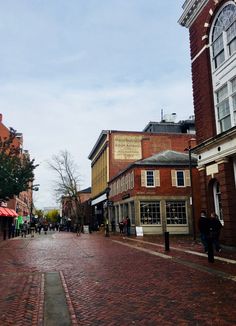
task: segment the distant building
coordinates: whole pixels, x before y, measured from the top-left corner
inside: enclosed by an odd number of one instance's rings
[[[183,120],[176,123],[174,122],[174,118],[172,118],[172,115],[166,115],[168,116],[164,116],[162,121],[160,122],[149,122],[147,126],[145,127],[143,131],[145,132],[156,133],[182,133],[195,134],[195,121],[194,116],[192,116],[187,120]]]
[[[18,214],[19,215],[26,216],[30,214],[32,199],[32,191],[30,188],[29,190],[22,192],[17,196],[14,196],[14,198],[7,201],[7,207],[15,210]],[[17,133],[16,137],[13,143],[16,147],[21,149],[21,155],[29,155],[28,151],[23,149],[23,134],[21,133]],[[0,116],[0,137],[4,138],[5,137],[9,137],[10,133],[10,129],[6,127],[3,123],[3,117],[1,113]]]
[[[198,157],[198,167],[200,175],[201,199],[201,207],[209,213],[215,211],[224,225],[221,235],[221,239],[225,244],[236,245],[236,162],[236,39],[236,2],[229,0],[185,0],[183,7],[183,14],[178,22],[189,29],[191,54],[194,108],[195,114],[197,147],[193,150]]]
[[[19,216],[25,216],[25,217],[30,215],[32,203],[32,191],[30,188],[29,190],[21,192],[18,196],[15,196],[7,201],[8,202],[1,203],[0,201],[0,206],[2,206],[6,207],[11,210],[12,210],[13,214],[12,216],[4,217],[0,218],[0,234],[3,227],[8,229],[6,230],[9,230],[11,223],[14,222],[14,217]],[[17,133],[15,140],[14,138],[13,144],[15,147],[20,149],[20,155],[23,156],[29,155],[28,151],[23,150],[23,137],[22,133]],[[4,115],[0,114],[0,137],[3,138],[8,138],[10,134],[10,129],[6,127],[3,123],[3,116]],[[6,221],[7,218],[7,223]]]
[[[93,224],[93,217],[91,209],[91,187],[88,187],[88,188],[81,190],[77,193],[77,198],[80,206],[79,209],[79,213],[81,221],[85,224]],[[78,213],[77,211],[75,202],[73,198],[69,196],[62,196],[61,201],[61,214],[63,219],[66,220],[69,218],[72,222],[72,225],[76,223],[77,223],[77,219],[76,214]]]

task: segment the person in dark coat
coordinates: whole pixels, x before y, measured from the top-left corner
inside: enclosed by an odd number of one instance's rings
[[[209,233],[212,240],[212,243],[216,251],[219,252],[221,251],[221,247],[219,243],[219,239],[222,226],[222,225],[216,213],[214,212],[212,212],[210,216],[209,223]]]
[[[125,222],[121,221],[120,220],[119,225],[120,234],[123,235],[124,229],[124,223]]]
[[[203,209],[200,216],[198,225],[200,233],[201,241],[204,247],[204,251],[207,252],[208,252],[208,246],[209,228],[209,218],[207,216],[205,211]]]
[[[130,236],[131,222],[130,218],[127,216],[126,219],[126,228],[127,236]]]

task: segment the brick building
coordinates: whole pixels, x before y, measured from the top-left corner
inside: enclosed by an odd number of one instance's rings
[[[93,221],[93,217],[91,207],[91,187],[87,188],[79,191],[77,195],[78,200],[80,207],[80,216],[84,224],[94,224]],[[75,203],[71,197],[67,196],[62,196],[61,199],[62,214],[63,220],[67,220],[69,218],[72,222],[73,225],[77,222],[76,213],[77,211],[75,207]]]
[[[91,161],[92,175],[92,198],[91,203],[93,207],[93,212],[99,224],[104,223],[104,205],[109,198],[109,190],[108,183],[120,172],[128,167],[132,163],[152,156],[160,152],[168,149],[180,152],[184,152],[185,149],[189,147],[189,143],[193,138],[193,134],[181,133],[165,133],[135,132],[127,131],[103,130],[100,135],[89,156]]]
[[[194,150],[198,157],[198,167],[200,175],[201,199],[201,207],[209,212],[216,211],[224,225],[221,236],[224,243],[231,245],[236,245],[236,219],[235,215],[236,207],[236,93],[236,8],[235,1],[223,0],[186,0],[183,6],[183,14],[178,22],[189,29],[192,66],[192,77],[197,146]]]
[[[31,211],[32,201],[32,190],[30,189],[27,191],[22,192],[17,196],[15,196],[11,199],[4,203],[0,203],[0,207],[1,205],[5,207],[6,207],[12,211],[12,216],[8,215],[8,221],[6,224],[5,221],[1,223],[0,224],[5,225],[5,223],[8,230],[10,224],[13,222],[13,218],[20,215],[21,216],[29,216]],[[23,137],[22,133],[17,133],[16,137],[13,142],[13,144],[16,148],[20,148],[21,152],[21,155],[29,155],[28,152],[23,150]],[[10,129],[6,127],[3,123],[3,117],[1,113],[0,115],[0,137],[3,138],[8,138],[10,133]],[[0,225],[0,233],[1,231],[2,227]],[[2,217],[3,221],[4,217]]]
[[[128,215],[131,221],[132,231],[134,233],[134,226],[142,226],[144,234],[160,234],[167,231],[173,234],[188,234],[196,229],[193,230],[192,211],[191,200],[192,194],[189,165],[189,155],[187,154],[170,150],[166,150],[145,159],[137,161],[131,164],[124,170],[114,177],[109,183],[110,190],[109,199],[112,205],[109,209],[109,215],[111,220],[115,220],[116,225]],[[196,182],[198,175],[196,168],[196,158],[192,158],[192,180]],[[194,190],[195,206],[198,196],[198,190],[195,186]]]

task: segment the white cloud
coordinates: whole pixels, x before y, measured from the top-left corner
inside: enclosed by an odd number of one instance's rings
[[[52,173],[47,168],[46,161],[61,150],[67,149],[78,163],[83,181],[82,187],[90,186],[90,162],[87,158],[102,129],[127,130],[141,131],[149,121],[159,121],[161,108],[167,113],[176,112],[178,120],[187,118],[193,113],[190,82],[181,80],[167,85],[147,82],[140,84],[109,86],[102,88],[94,89],[62,90],[60,86],[38,83],[7,85],[0,91],[0,105],[3,109],[4,123],[8,126],[12,126],[23,133],[25,146],[40,165],[36,172],[37,181],[40,185],[40,202],[50,204],[51,200],[49,196],[52,179]]]
[[[53,199],[50,194],[52,174],[47,168],[45,163],[52,155],[67,148],[78,163],[83,181],[82,187],[90,186],[90,163],[87,158],[102,129],[135,130],[142,130],[148,122],[160,120],[161,108],[167,113],[176,112],[178,120],[186,118],[193,113],[190,73],[190,60],[187,30],[178,26],[177,21],[181,11],[182,0],[169,1],[143,0],[136,1],[118,0],[87,1],[75,0],[26,1],[11,0],[0,3],[0,35],[3,45],[0,52],[0,111],[4,116],[4,123],[15,128],[23,133],[25,146],[40,165],[36,172],[36,182],[41,184],[37,197],[39,206],[50,206]]]

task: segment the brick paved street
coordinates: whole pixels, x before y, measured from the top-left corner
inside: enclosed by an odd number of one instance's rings
[[[152,239],[154,244],[143,242],[143,238],[127,240],[119,236],[105,237],[101,234],[83,234],[79,237],[72,233],[59,232],[23,239],[19,238],[5,241],[0,243],[1,252],[0,279],[0,326],[11,325],[43,325],[45,278],[47,272],[59,272],[65,293],[71,319],[71,325],[112,325],[116,326],[137,325],[236,325],[236,252],[225,250],[220,255],[221,259],[216,259],[214,264],[208,263],[206,255],[202,254],[201,246],[188,240],[170,240],[171,250],[166,254],[162,245],[162,238]]]

